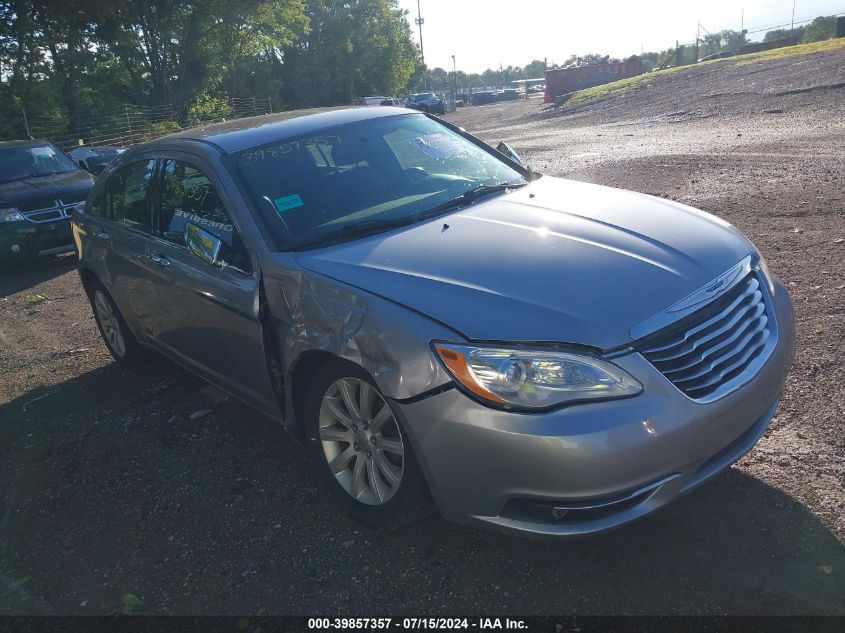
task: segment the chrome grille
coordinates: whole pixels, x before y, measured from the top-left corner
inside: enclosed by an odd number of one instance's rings
[[[690,315],[640,341],[636,348],[667,378],[691,399],[704,400],[719,397],[742,384],[749,371],[756,371],[755,361],[764,359],[774,324],[770,320],[764,290],[756,273],[751,271],[723,295]]]

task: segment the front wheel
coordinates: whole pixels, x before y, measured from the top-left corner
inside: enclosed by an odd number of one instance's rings
[[[408,438],[388,401],[365,372],[354,364],[337,361],[320,366],[313,380],[306,405],[306,415],[311,449],[322,478],[342,506],[357,519],[378,529],[394,529],[410,523],[428,514],[432,508],[431,497]]]

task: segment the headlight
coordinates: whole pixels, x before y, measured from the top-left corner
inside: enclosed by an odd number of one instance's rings
[[[17,208],[2,208],[0,211],[0,223],[9,222],[21,221],[25,221],[24,217]]]
[[[577,401],[614,398],[634,395],[642,392],[642,386],[624,370],[600,358],[572,352],[510,349],[440,343],[434,343],[433,348],[449,372],[463,388],[490,403],[507,408],[541,409]]]

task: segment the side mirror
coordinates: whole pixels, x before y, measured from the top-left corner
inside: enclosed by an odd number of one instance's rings
[[[208,263],[219,267],[220,263],[218,259],[222,245],[222,241],[209,232],[188,221],[184,232],[185,242],[188,248],[192,253]]]
[[[505,142],[501,142],[497,145],[496,149],[501,153],[517,164],[526,169],[528,169],[527,165],[523,162],[519,155]]]

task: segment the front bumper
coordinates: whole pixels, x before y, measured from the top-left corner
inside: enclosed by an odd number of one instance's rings
[[[645,391],[634,398],[573,406],[548,413],[523,414],[486,408],[453,389],[413,403],[395,404],[441,513],[450,520],[512,532],[553,536],[579,535],[606,530],[647,515],[728,467],[754,446],[772,418],[794,350],[793,308],[786,289],[778,283],[772,302],[778,326],[778,343],[756,376],[741,388],[713,402],[701,405],[684,395],[636,351],[613,360],[643,383]]]
[[[53,222],[37,223],[27,221],[0,223],[0,265],[22,261],[35,257],[52,255],[75,250],[71,232],[69,219],[64,219]]]

